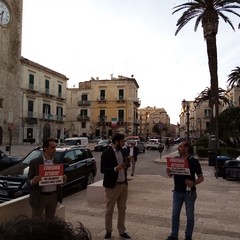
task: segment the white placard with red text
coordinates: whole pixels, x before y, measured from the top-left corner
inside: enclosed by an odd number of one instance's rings
[[[188,163],[188,160],[186,159],[181,158],[167,157],[167,167],[170,168],[170,172],[171,174],[182,175],[190,175],[190,171]]]
[[[63,182],[63,175],[64,173],[63,168],[63,164],[55,164],[51,165],[39,165],[39,175],[41,176],[41,180],[39,183],[40,186],[56,184],[62,184]]]

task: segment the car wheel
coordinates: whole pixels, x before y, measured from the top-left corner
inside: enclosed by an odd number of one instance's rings
[[[145,153],[145,147],[143,150],[143,153]]]
[[[89,172],[85,179],[85,184],[84,182],[83,188],[86,189],[88,185],[92,184],[93,182],[94,184],[94,176],[92,172]]]

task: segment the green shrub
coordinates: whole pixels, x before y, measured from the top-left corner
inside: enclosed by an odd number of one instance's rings
[[[228,147],[222,147],[218,149],[217,154],[218,155],[228,156],[234,158],[238,157],[239,155],[240,157],[240,149]],[[208,157],[209,151],[215,151],[215,150],[207,148],[203,146],[198,146],[196,151],[198,156],[201,157]]]
[[[200,157],[208,157],[208,153],[209,149],[204,147],[205,146],[198,146],[197,149],[197,155]]]

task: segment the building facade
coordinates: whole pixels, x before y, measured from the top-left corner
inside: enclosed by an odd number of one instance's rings
[[[179,116],[180,117],[179,132],[179,136],[186,139],[189,133],[189,138],[194,140],[195,139],[205,135],[209,132],[211,113],[211,109],[210,109],[208,101],[204,101],[204,102],[197,106],[194,103],[194,101],[187,101],[186,103],[187,108],[182,107],[181,112]],[[221,110],[221,108],[218,109]]]
[[[139,123],[140,121],[139,130],[139,135],[144,139],[148,138],[149,137],[153,137],[157,134],[152,131],[154,125],[159,124],[159,127],[166,126],[168,129],[170,126],[170,118],[164,108],[160,108],[152,107],[148,106],[148,107],[139,109]]]
[[[54,137],[62,141],[64,137],[64,123],[66,115],[66,85],[68,79],[66,76],[52,70],[34,62],[22,57],[21,60],[21,102],[20,106],[21,112],[20,116],[21,132],[20,136],[21,142],[27,142],[39,144],[45,139],[49,137]]]
[[[130,77],[119,76],[116,78],[113,77],[109,80],[92,79],[84,82],[80,82],[78,88],[68,88],[67,99],[67,106],[68,112],[66,126],[68,136],[81,135],[86,135],[92,137],[104,137],[108,138],[117,132],[121,132],[127,135],[138,135],[138,128],[139,124],[138,117],[138,109],[140,105],[140,100],[138,97],[138,90],[139,86],[135,78]]]
[[[6,144],[19,143],[19,132],[21,125],[19,121],[21,113],[21,110],[19,106],[21,106],[20,81],[20,67],[21,45],[22,23],[22,14],[23,0],[0,0],[0,51],[0,86],[1,84],[0,93],[0,144]]]
[[[234,86],[234,87],[227,89],[225,96],[229,99],[230,103],[231,106],[238,107],[240,106],[240,86]],[[229,107],[228,104],[223,104],[223,108],[222,109],[224,110]]]

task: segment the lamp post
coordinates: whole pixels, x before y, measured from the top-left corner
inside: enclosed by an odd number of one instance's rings
[[[107,137],[106,136],[106,130],[107,116],[103,115],[99,116],[99,123],[101,127],[102,132],[101,133],[103,138]]]
[[[185,114],[186,112],[187,119],[187,123],[186,121],[187,127],[187,141],[189,141],[189,113],[190,115],[189,110],[189,105],[188,100],[187,102],[184,98],[182,101],[182,107]]]

